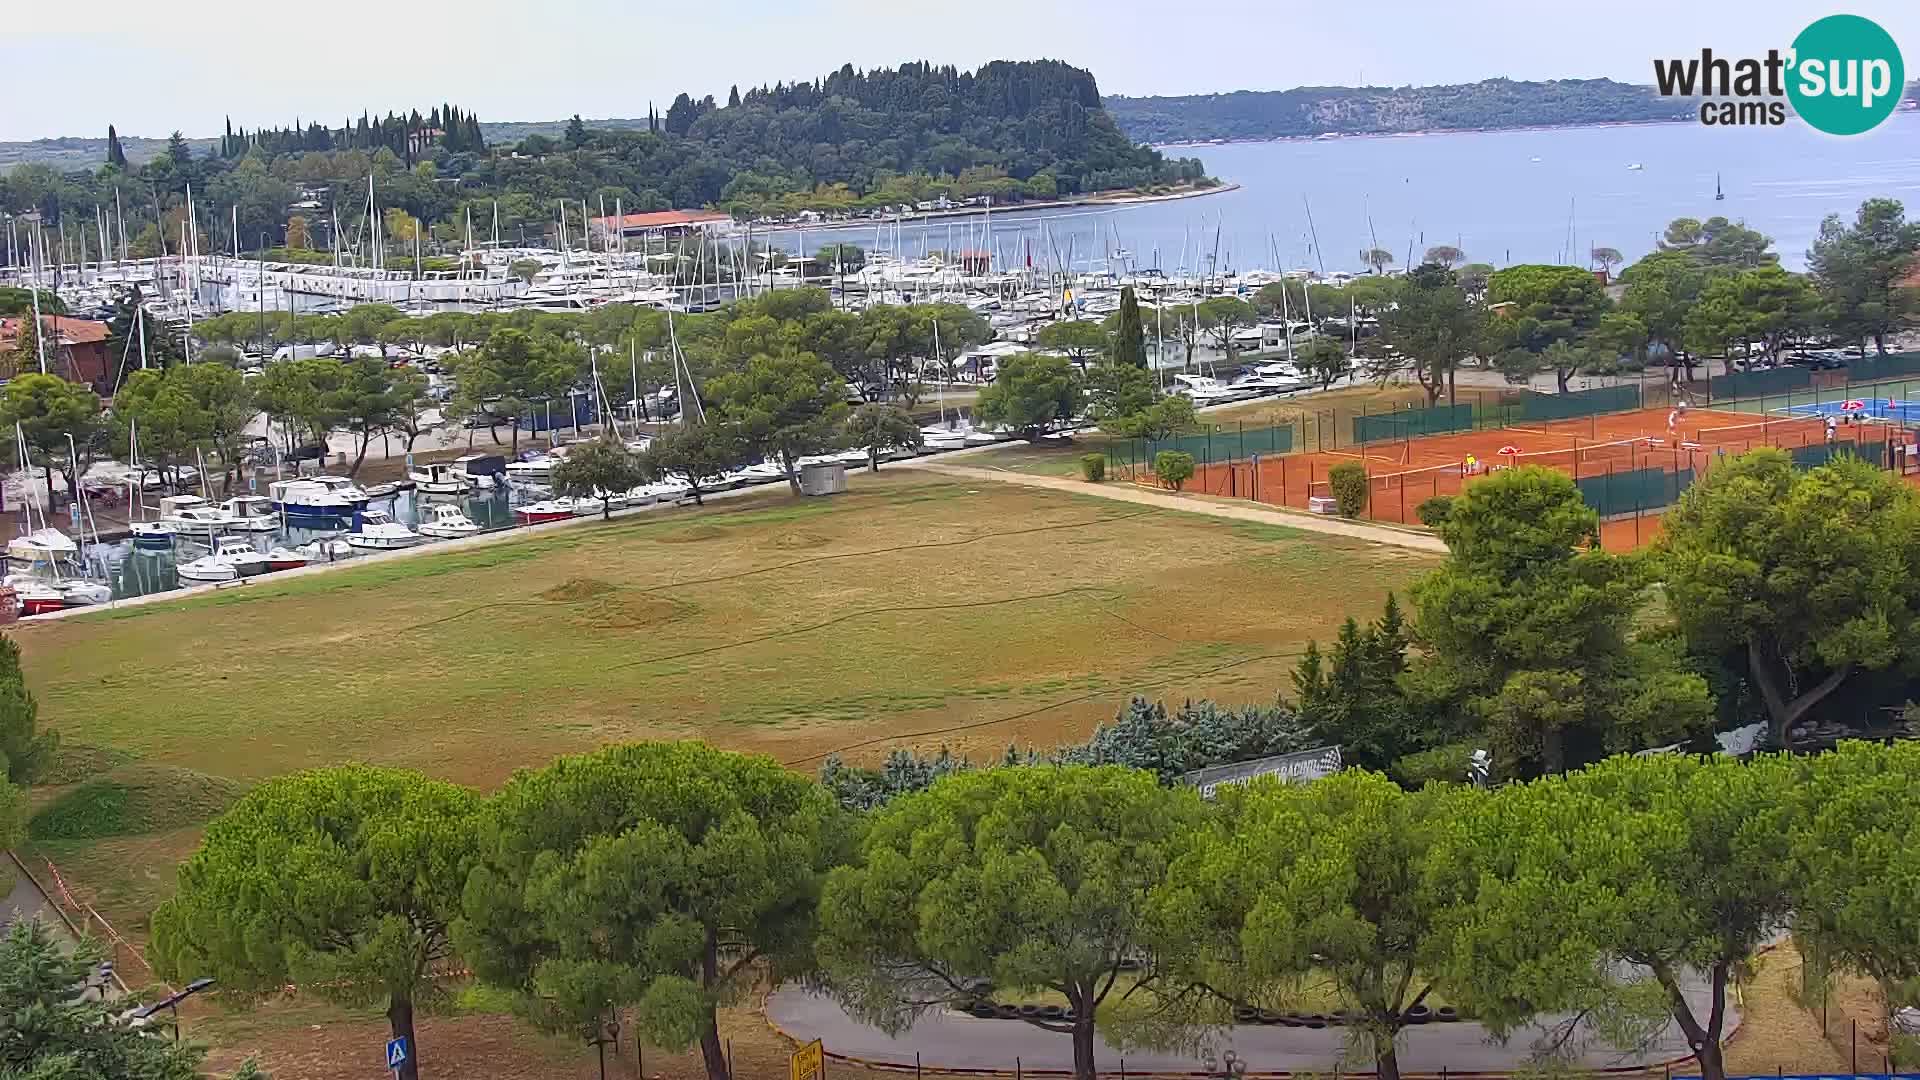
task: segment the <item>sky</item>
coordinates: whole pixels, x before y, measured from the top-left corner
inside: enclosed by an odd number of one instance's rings
[[[993,59],[1057,58],[1093,70],[1104,94],[1185,94],[1316,85],[1421,85],[1491,78],[1604,77],[1650,83],[1653,57],[1696,55],[1704,45],[1737,58],[1785,47],[1809,21],[1841,10],[1875,19],[1902,45],[1910,78],[1920,77],[1920,4],[1912,0],[1856,0],[1842,9],[1783,0],[1614,0],[1606,4],[1512,0],[1371,0],[1365,3],[1220,0],[1172,4],[1139,0],[1039,0],[1017,5],[785,0],[661,4],[630,0],[459,0],[330,0],[317,20],[253,0],[89,0],[82,20],[62,4],[23,4],[7,12],[0,38],[0,140],[103,135],[110,122],[124,135],[218,135],[226,117],[247,128],[318,118],[334,127],[351,114],[427,107],[445,100],[476,110],[483,121],[644,116],[650,101],[663,108],[680,91],[725,97],[729,86],[809,79],[850,62],[863,69],[919,59],[971,68]]]

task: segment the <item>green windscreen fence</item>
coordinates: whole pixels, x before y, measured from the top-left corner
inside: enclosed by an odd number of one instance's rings
[[[1530,394],[1522,399],[1521,419],[1525,421],[1555,421],[1637,409],[1641,407],[1640,386],[1629,384],[1556,394]]]
[[[1662,508],[1672,504],[1694,480],[1694,470],[1668,471],[1654,468],[1613,472],[1596,476],[1576,478],[1575,483],[1587,505],[1597,511],[1603,518]]]
[[[1887,445],[1885,441],[1855,443],[1849,442],[1838,442],[1831,444],[1816,444],[1792,449],[1790,453],[1795,468],[1812,469],[1824,464],[1837,456],[1850,454],[1878,467],[1887,467]]]
[[[1155,455],[1163,451],[1178,451],[1190,454],[1198,465],[1245,459],[1257,454],[1279,454],[1291,452],[1294,446],[1294,431],[1291,425],[1248,427],[1237,425],[1206,425],[1203,430],[1162,439],[1134,439],[1114,444],[1108,455],[1115,464],[1134,464],[1150,467]]]
[[[1759,371],[1743,372],[1725,375],[1712,376],[1709,381],[1710,396],[1715,402],[1782,393],[1811,386],[1812,372],[1801,368],[1785,367]]]
[[[1873,356],[1849,362],[1847,368],[1848,382],[1869,382],[1920,375],[1920,351],[1887,355],[1883,357]]]
[[[1352,441],[1356,445],[1379,441],[1400,439],[1468,430],[1474,428],[1474,407],[1470,404],[1397,410],[1384,413],[1352,416]]]

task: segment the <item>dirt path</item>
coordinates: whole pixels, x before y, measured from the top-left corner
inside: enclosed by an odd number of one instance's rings
[[[1248,504],[1230,504],[1211,502],[1180,494],[1149,489],[1124,482],[1092,484],[1083,481],[925,460],[902,462],[896,467],[911,468],[957,478],[1002,482],[1143,505],[1340,536],[1409,549],[1444,554],[1447,548],[1436,535]]]

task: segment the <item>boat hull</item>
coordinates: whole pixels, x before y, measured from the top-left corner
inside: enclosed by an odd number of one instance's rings
[[[571,509],[567,510],[547,510],[537,511],[519,510],[515,511],[516,518],[524,525],[540,524],[558,521],[569,520],[576,516]]]
[[[364,550],[393,550],[413,546],[419,542],[418,537],[406,538],[370,537],[359,534],[348,534],[344,539],[349,546]]]
[[[477,534],[482,531],[478,525],[466,526],[447,526],[424,524],[417,527],[417,531],[423,536],[442,539],[453,539]]]
[[[365,504],[351,505],[316,505],[296,503],[276,503],[275,508],[291,522],[310,523],[335,523],[351,519],[357,511],[364,509]]]

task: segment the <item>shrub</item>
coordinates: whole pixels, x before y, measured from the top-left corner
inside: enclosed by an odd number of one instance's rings
[[[1438,528],[1449,519],[1452,509],[1453,496],[1439,495],[1423,500],[1416,508],[1416,516],[1421,523],[1431,528]]]
[[[1431,781],[1465,783],[1468,773],[1468,764],[1474,748],[1469,742],[1448,744],[1405,755],[1392,762],[1388,769],[1388,774],[1405,788],[1416,789]]]
[[[1349,518],[1356,517],[1365,509],[1368,497],[1368,478],[1364,466],[1356,462],[1344,462],[1332,467],[1328,473],[1328,482],[1340,515]]]
[[[1085,480],[1096,483],[1104,481],[1106,474],[1106,458],[1104,454],[1094,453],[1082,455],[1080,461],[1082,474]]]
[[[1181,490],[1183,484],[1195,474],[1195,463],[1191,454],[1179,451],[1161,451],[1154,457],[1154,471],[1162,483],[1176,491]]]

